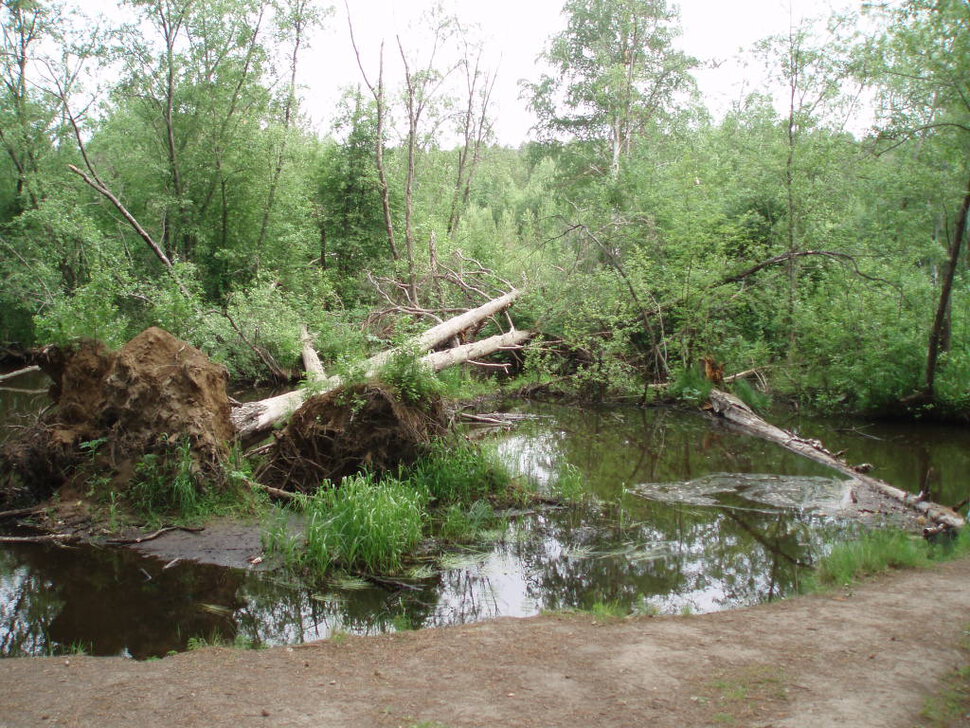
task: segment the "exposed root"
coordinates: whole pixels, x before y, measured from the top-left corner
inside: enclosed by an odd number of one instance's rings
[[[278,437],[267,464],[258,473],[258,480],[288,490],[312,492],[325,480],[335,481],[365,469],[380,472],[393,470],[402,464],[413,462],[432,439],[446,432],[446,418],[442,402],[436,398],[413,405],[403,402],[389,389],[376,383],[341,388],[310,399],[298,410]]]

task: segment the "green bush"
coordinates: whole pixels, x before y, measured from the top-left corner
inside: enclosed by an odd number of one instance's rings
[[[405,557],[421,540],[424,521],[425,495],[420,491],[389,477],[378,483],[371,474],[343,478],[339,485],[322,488],[316,495],[306,501],[306,527],[304,547],[300,558],[304,566],[319,573],[325,572],[337,565],[350,569],[380,572],[389,572],[399,569]]]
[[[415,353],[404,349],[393,354],[386,364],[382,367],[380,375],[383,382],[394,389],[400,399],[406,403],[419,405],[441,395],[442,387],[431,369],[421,362],[420,357]]]

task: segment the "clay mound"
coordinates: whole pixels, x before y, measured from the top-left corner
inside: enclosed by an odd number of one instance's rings
[[[401,402],[390,389],[375,383],[337,389],[307,400],[278,436],[267,463],[258,474],[260,481],[283,489],[304,492],[314,492],[324,480],[336,481],[365,469],[379,473],[394,470],[400,465],[412,462],[423,453],[430,442],[446,432],[446,413],[441,399],[433,398],[416,406]]]
[[[18,497],[28,490],[35,500],[48,496],[74,477],[83,478],[93,472],[112,474],[115,488],[123,488],[143,455],[171,453],[173,444],[189,441],[195,475],[205,480],[219,482],[234,434],[226,388],[228,375],[223,367],[210,361],[205,354],[155,326],[136,336],[118,352],[110,352],[99,342],[83,342],[70,348],[48,348],[38,358],[38,363],[52,379],[51,397],[58,406],[22,437],[7,444],[0,455],[0,490]]]

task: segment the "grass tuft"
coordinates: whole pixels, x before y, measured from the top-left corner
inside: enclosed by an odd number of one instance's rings
[[[896,529],[869,531],[858,540],[836,545],[829,554],[819,562],[814,576],[817,585],[826,586],[846,585],[859,578],[877,574],[896,568],[912,568],[930,564],[933,548],[919,537]]]
[[[511,477],[506,469],[491,458],[481,448],[469,443],[444,440],[433,443],[428,454],[402,473],[401,478],[407,480],[415,489],[423,489],[431,500],[441,505],[456,503],[470,504],[493,495],[508,487]]]

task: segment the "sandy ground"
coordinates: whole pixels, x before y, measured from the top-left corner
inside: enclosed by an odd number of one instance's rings
[[[970,625],[970,559],[923,570],[894,573],[846,590],[711,615],[600,620],[588,615],[553,615],[375,637],[340,637],[319,643],[254,652],[215,647],[151,662],[91,657],[6,659],[0,662],[0,726],[407,726],[719,726],[724,725],[790,727],[839,726],[906,727],[918,725],[926,697],[939,690],[947,673],[970,662],[964,649]]]

